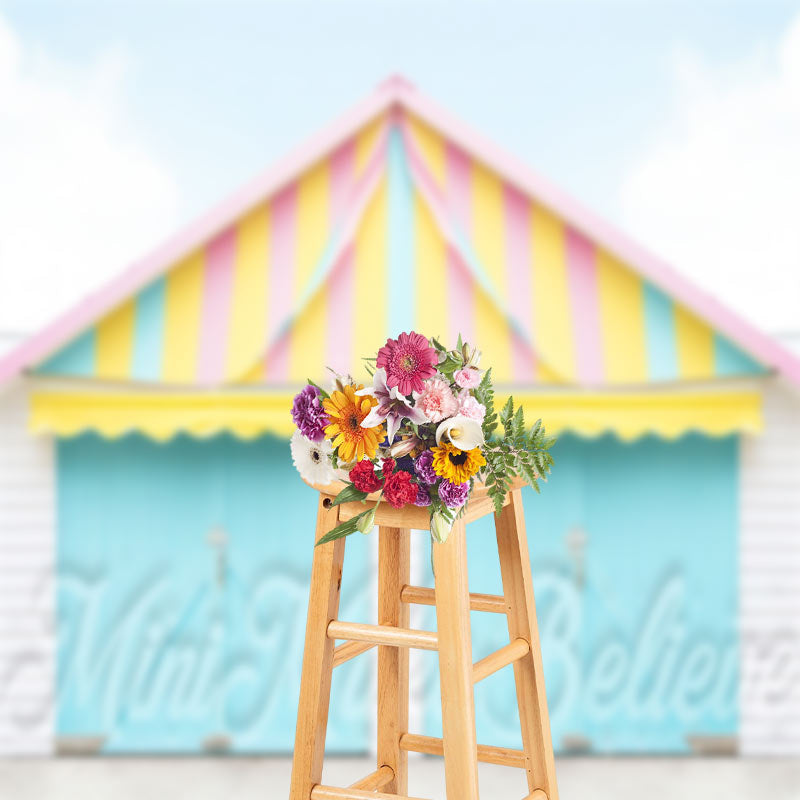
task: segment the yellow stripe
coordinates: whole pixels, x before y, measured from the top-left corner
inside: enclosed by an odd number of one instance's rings
[[[361,130],[357,136],[355,144],[355,163],[357,175],[362,173],[374,151],[384,123],[384,117],[380,116],[368,124]]]
[[[97,327],[96,342],[96,364],[97,376],[101,378],[119,380],[130,378],[133,349],[135,318],[135,299],[127,302],[106,317]]]
[[[609,254],[600,250],[597,259],[597,272],[602,340],[606,377],[609,382],[644,382],[647,378],[646,338],[644,324],[644,301],[642,280]]]
[[[168,382],[193,382],[196,377],[199,342],[204,270],[204,251],[197,251],[175,267],[167,278],[166,289],[165,335],[163,373],[164,380]]]
[[[443,139],[439,134],[426,124],[414,117],[408,117],[409,129],[412,138],[417,147],[424,162],[440,186],[444,183],[446,171],[445,148]]]
[[[485,361],[492,365],[494,379],[503,383],[512,379],[511,352],[511,329],[503,310],[508,309],[508,281],[506,265],[503,199],[503,187],[498,177],[479,163],[474,163],[472,173],[472,203],[473,237],[475,252],[490,284],[496,293],[504,308],[500,310],[483,291],[476,291],[475,322],[475,332],[476,342],[483,352]]]
[[[435,336],[442,342],[447,337],[449,329],[449,307],[447,293],[447,255],[445,242],[427,206],[415,191],[414,196],[414,231],[415,249],[414,258],[416,297],[415,330],[422,332],[427,336]]]
[[[564,228],[562,222],[547,210],[535,204],[532,206],[533,298],[534,339],[540,362],[537,371],[537,378],[544,382],[552,382],[556,374],[561,381],[572,381],[575,377],[575,358],[571,308],[569,300]]]
[[[329,219],[330,175],[327,161],[323,161],[302,177],[298,189],[296,263],[294,278],[294,303],[298,304],[309,286],[326,246],[329,233]],[[302,311],[292,327],[289,355],[289,376],[291,380],[302,381],[309,377],[320,378],[324,375],[325,341],[327,326],[327,303],[318,296],[312,299],[306,298],[310,305]],[[322,295],[327,294],[323,288]]]
[[[296,262],[293,279],[294,283],[294,299],[298,300],[308,286],[309,281],[327,240],[329,223],[329,170],[327,160],[316,165],[303,176],[298,183],[297,206],[297,223]]]
[[[254,361],[263,357],[266,340],[266,331],[268,299],[269,206],[260,206],[242,219],[237,228],[230,325],[226,372],[229,379],[240,379],[244,372],[252,368]]]
[[[384,176],[365,214],[356,236],[354,258],[355,275],[354,282],[355,300],[352,320],[341,320],[341,325],[352,324],[354,332],[352,366],[355,376],[363,380],[367,378],[361,358],[374,354],[385,343],[387,332],[386,303],[398,301],[387,297],[387,182]]]
[[[318,290],[295,321],[292,328],[290,359],[290,380],[294,382],[303,382],[309,379],[319,382],[326,378],[326,347],[328,308],[328,290],[326,284]]]
[[[137,430],[157,440],[167,440],[181,430],[200,437],[228,431],[242,438],[251,438],[268,432],[289,438],[295,427],[288,412],[294,391],[261,393],[163,393],[75,393],[38,391],[32,394],[29,426],[34,433],[67,436],[90,430],[112,438]],[[596,436],[611,430],[626,441],[654,433],[670,439],[695,429],[716,436],[737,432],[758,433],[763,430],[762,401],[759,392],[677,393],[615,393],[593,394],[552,392],[538,393],[514,392],[515,401],[525,409],[527,419],[543,418],[548,432],[555,435],[567,429],[586,436]],[[506,399],[501,392],[495,400],[498,408]]]
[[[713,335],[711,328],[684,307],[675,303],[675,321],[679,377],[685,379],[695,379],[712,377],[714,372]]]

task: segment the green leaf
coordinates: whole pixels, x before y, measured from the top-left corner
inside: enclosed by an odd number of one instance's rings
[[[331,505],[334,506],[347,502],[356,501],[363,501],[369,494],[357,489],[353,484],[349,484],[342,489],[333,501]]]
[[[320,393],[321,397],[325,399],[329,398],[329,393],[316,383],[310,379],[307,379],[307,383],[312,386],[316,388]]]
[[[368,510],[345,522],[338,525],[319,539],[315,546],[321,545],[349,535],[353,533],[357,530],[359,520],[364,516],[373,510],[368,508]]]

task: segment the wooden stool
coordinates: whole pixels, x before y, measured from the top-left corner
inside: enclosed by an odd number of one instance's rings
[[[314,552],[290,794],[290,800],[408,800],[408,751],[444,755],[447,800],[478,800],[478,761],[525,768],[529,792],[524,800],[558,800],[557,788],[520,486],[516,483],[495,521],[504,596],[469,594],[465,524],[495,511],[483,486],[476,486],[464,516],[457,522],[445,544],[433,543],[435,590],[410,585],[410,530],[429,528],[428,509],[408,506],[399,510],[379,502],[375,520],[379,527],[378,626],[337,620],[345,543],[344,538],[316,547]],[[332,673],[335,667],[378,645],[377,770],[346,789],[321,785]],[[473,684],[513,662],[524,751],[476,744]],[[439,651],[443,739],[409,733],[409,647]],[[473,665],[471,654],[470,610],[506,614],[511,643]],[[332,506],[332,500],[342,486],[317,487],[320,493],[315,542],[339,523],[365,510],[366,506],[356,502]],[[437,633],[409,629],[409,603],[436,605]]]

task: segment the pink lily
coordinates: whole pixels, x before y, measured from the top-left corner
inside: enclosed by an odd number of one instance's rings
[[[385,368],[378,368],[374,374],[372,387],[365,388],[355,393],[360,396],[372,395],[379,401],[377,405],[373,407],[368,416],[361,422],[361,426],[367,428],[375,427],[385,421],[387,425],[387,436],[389,444],[391,444],[403,420],[407,419],[416,424],[422,424],[428,421],[423,412],[411,405],[404,395],[400,394],[396,386],[390,388],[387,384],[387,376]]]

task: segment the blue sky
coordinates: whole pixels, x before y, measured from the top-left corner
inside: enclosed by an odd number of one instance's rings
[[[781,2],[441,2],[329,0],[325,2],[80,2],[0,1],[0,15],[19,43],[38,80],[66,72],[60,88],[82,93],[99,70],[114,109],[108,130],[159,166],[175,197],[161,217],[174,226],[218,200],[362,96],[389,73],[403,73],[428,94],[594,208],[624,226],[642,229],[648,244],[670,251],[669,232],[652,231],[628,207],[641,204],[625,190],[639,166],[648,175],[647,160],[662,145],[665,130],[682,136],[686,63],[696,85],[719,81],[715,98],[755,62],[761,80],[770,78],[778,49],[798,10],[797,3]],[[148,249],[157,227],[144,229],[128,248]],[[100,265],[90,276],[107,271]]]

